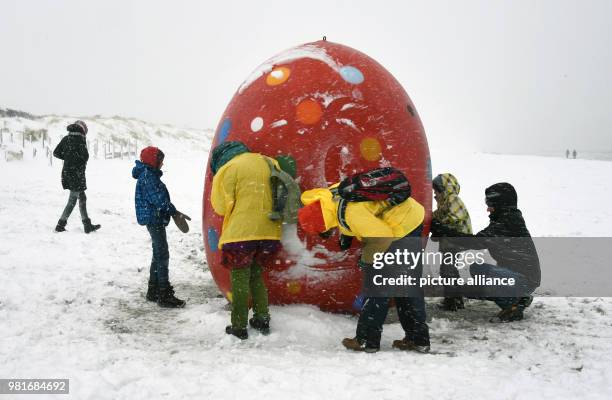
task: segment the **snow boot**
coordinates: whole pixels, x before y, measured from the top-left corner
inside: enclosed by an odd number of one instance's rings
[[[268,335],[270,332],[270,328],[269,324],[270,320],[269,318],[264,319],[260,319],[254,317],[249,320],[249,325],[260,332],[264,335]]]
[[[82,221],[84,226],[84,230],[86,234],[97,230],[100,229],[101,225],[98,224],[94,225],[92,224],[90,219],[88,218],[83,220]]]
[[[507,308],[500,311],[497,315],[490,319],[490,322],[495,323],[500,323],[498,322],[504,323],[522,320],[524,318],[523,311],[524,307],[520,307],[516,304],[514,304]]]
[[[533,296],[529,296],[525,297],[521,297],[518,302],[518,306],[523,308],[524,309],[528,307],[532,304],[533,300]]]
[[[159,295],[159,288],[157,283],[149,281],[148,285],[148,289],[146,295],[146,300],[148,301],[157,302]]]
[[[445,297],[442,302],[438,304],[438,308],[442,310],[447,311],[455,312],[459,310],[460,309],[464,309],[465,307],[464,302],[462,297]]]
[[[400,340],[394,340],[392,346],[394,348],[404,351],[415,351],[421,353],[430,353],[430,345],[428,344],[417,345],[416,343],[405,338]]]
[[[231,325],[227,325],[225,329],[226,334],[233,335],[242,340],[244,340],[248,339],[248,333],[247,329],[243,329],[235,328]]]
[[[158,295],[157,302],[160,307],[167,308],[181,308],[185,306],[186,302],[183,300],[179,299],[174,296],[174,291],[173,286],[169,285],[166,287],[159,287],[158,291]]]
[[[55,229],[56,232],[62,232],[66,231],[65,226],[66,228],[67,221],[65,220],[59,219],[57,225]]]
[[[367,344],[365,340],[361,340],[355,337],[356,338],[346,338],[342,340],[342,343],[345,348],[350,350],[369,353],[375,353],[380,350],[380,346],[372,346]]]

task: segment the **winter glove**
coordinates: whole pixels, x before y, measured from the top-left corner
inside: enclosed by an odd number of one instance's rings
[[[441,222],[434,218],[431,222],[430,230],[432,234],[432,236],[437,237],[444,236],[444,235],[446,231],[445,227]]]
[[[187,220],[191,221],[191,218],[185,214],[181,213],[182,212],[177,211],[172,217],[176,225],[179,229],[181,232],[185,233],[189,232],[189,226],[187,222]]]
[[[352,243],[353,237],[351,236],[340,234],[339,239],[339,246],[341,250],[347,250],[350,248]]]
[[[371,268],[373,264],[365,262],[364,260],[360,259],[358,262],[358,267],[362,270],[369,268]]]

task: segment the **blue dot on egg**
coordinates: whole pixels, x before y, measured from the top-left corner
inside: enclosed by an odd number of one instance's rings
[[[231,128],[231,121],[228,117],[228,119],[225,119],[223,123],[219,132],[218,141],[217,143],[220,144],[224,142],[227,138],[230,132]]]
[[[340,69],[340,73],[343,79],[348,82],[352,84],[361,84],[364,80],[364,76],[360,70],[352,66],[345,66]]]
[[[212,252],[216,252],[218,250],[219,238],[218,234],[216,230],[216,229],[212,227],[208,229],[207,234],[207,239],[209,247],[209,248]]]

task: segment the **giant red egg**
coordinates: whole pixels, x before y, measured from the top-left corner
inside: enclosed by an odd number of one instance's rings
[[[318,41],[293,48],[271,58],[255,70],[239,88],[224,112],[216,131],[213,147],[227,140],[243,141],[252,151],[270,156],[289,155],[295,160],[299,184],[303,190],[330,185],[351,174],[383,166],[392,166],[403,171],[411,182],[414,198],[426,207],[428,221],[431,209],[431,168],[426,136],[415,107],[399,82],[375,60],[352,48],[326,41]],[[336,236],[326,240],[316,237],[307,237],[296,225],[284,228],[283,247],[272,264],[267,266],[265,275],[271,304],[307,303],[317,305],[325,310],[350,311],[359,294],[361,277],[357,264],[359,244],[356,240],[349,252],[340,252]],[[214,279],[223,294],[231,301],[231,287],[229,272],[221,263],[221,251],[217,248],[223,218],[214,213],[210,201],[212,174],[207,164],[203,206],[203,229],[207,261]]]

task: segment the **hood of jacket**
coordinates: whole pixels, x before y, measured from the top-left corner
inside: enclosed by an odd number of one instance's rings
[[[229,141],[221,144],[214,148],[212,152],[210,164],[213,175],[217,173],[222,167],[235,157],[239,155],[250,151],[242,142],[236,141]]]
[[[155,169],[144,163],[136,159],[135,164],[135,165],[132,170],[132,176],[134,179],[138,179],[146,170],[149,170],[149,172],[154,174],[160,177],[164,174],[163,173],[160,169]]]
[[[455,176],[450,173],[444,173],[435,177],[432,182],[432,186],[438,191],[442,193],[443,197],[446,198],[452,195],[459,195],[460,190],[460,186]]]

